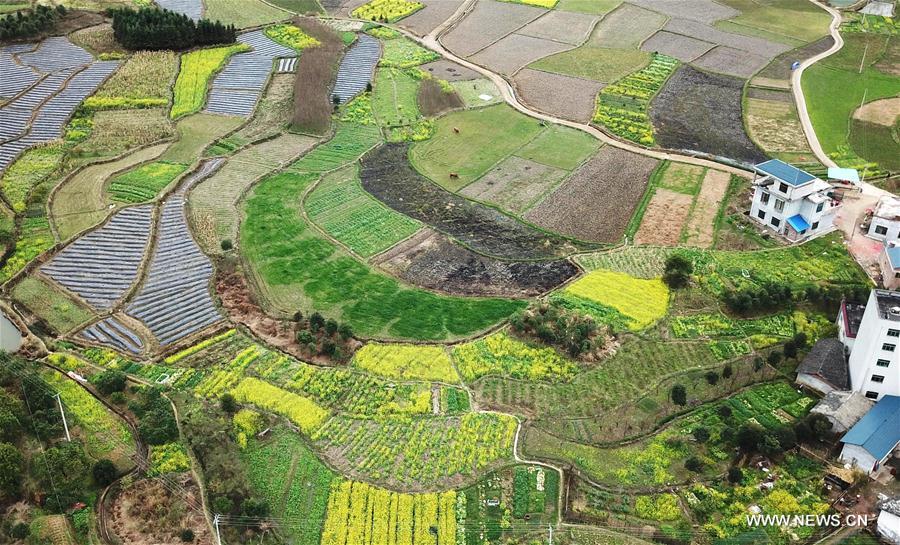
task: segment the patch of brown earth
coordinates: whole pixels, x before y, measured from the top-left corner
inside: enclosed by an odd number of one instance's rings
[[[711,246],[714,240],[715,230],[715,220],[723,200],[727,192],[730,180],[730,174],[720,171],[708,170],[706,174],[689,221],[686,228],[686,241],[688,245],[706,248]]]
[[[640,227],[635,236],[635,244],[651,244],[667,246],[673,246],[678,244],[683,226],[690,212],[693,199],[691,195],[680,193],[667,189],[659,188],[655,192],[644,214]]]
[[[890,127],[897,123],[898,118],[900,118],[900,97],[895,97],[875,101],[868,103],[857,109],[854,113],[853,118],[859,120]]]
[[[190,508],[188,504],[200,505],[200,491],[196,484],[187,473],[179,476],[171,476],[185,492],[185,496],[174,494],[157,479],[142,479],[124,487],[115,497],[111,510],[110,528],[124,545],[185,545],[178,534],[183,529],[190,529],[196,538],[191,543],[195,545],[212,545],[213,540],[208,526],[202,512]]]

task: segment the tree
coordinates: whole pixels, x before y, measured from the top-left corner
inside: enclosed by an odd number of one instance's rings
[[[222,250],[226,252],[231,250],[233,248],[233,244],[231,240],[229,239],[223,239],[220,245]]]
[[[737,467],[729,467],[727,474],[727,478],[728,482],[732,484],[736,484],[740,483],[743,479],[743,473],[741,469]]]
[[[746,452],[751,452],[757,449],[757,447],[762,439],[762,431],[760,427],[744,424],[738,431],[736,437],[736,443],[740,449]]]
[[[34,457],[30,466],[40,485],[40,491],[47,494],[47,508],[53,512],[61,512],[68,508],[74,502],[83,500],[84,494],[84,478],[91,469],[80,443],[76,441],[57,443]]]
[[[796,344],[793,340],[789,340],[784,344],[783,351],[785,358],[795,358],[798,352]]]
[[[794,335],[793,340],[798,349],[804,349],[807,345],[808,339],[806,334],[802,332],[799,332]]]
[[[15,499],[18,494],[24,467],[24,460],[21,454],[12,443],[0,443],[0,492],[2,496]]]
[[[332,319],[328,319],[325,323],[325,331],[327,335],[332,336],[337,332],[338,328],[338,323]]]
[[[700,443],[704,443],[708,441],[710,437],[710,433],[709,430],[703,427],[698,427],[693,430],[692,434],[696,441]]]
[[[727,405],[723,405],[718,406],[717,412],[723,419],[727,419],[731,417],[733,413],[732,408]]]
[[[6,408],[0,407],[0,441],[8,442],[13,440],[20,436],[21,432],[20,420],[14,413]]]
[[[302,312],[303,311],[298,310],[294,312],[293,317],[293,321],[298,323],[302,321],[304,316]]]
[[[229,414],[234,414],[239,410],[239,406],[234,397],[231,393],[226,393],[221,396],[220,401],[220,406],[223,411]]]
[[[309,328],[312,332],[316,332],[320,330],[325,324],[325,320],[323,316],[318,312],[314,312],[309,318]]]
[[[783,426],[774,431],[774,435],[778,441],[782,450],[789,450],[793,448],[797,445],[797,436],[792,427]]]
[[[719,380],[719,374],[713,371],[708,371],[705,375],[706,382],[710,385],[716,385]]]
[[[297,332],[296,337],[297,342],[302,345],[311,344],[309,343],[314,343],[315,339],[314,335],[309,331],[304,329]]]
[[[694,456],[690,456],[685,462],[684,467],[689,470],[696,473],[700,472],[703,468],[703,464],[701,460]]]
[[[763,433],[761,440],[757,445],[757,450],[761,453],[767,456],[776,456],[781,454],[784,449],[774,433]]]
[[[675,384],[671,389],[670,396],[673,402],[678,405],[683,406],[687,404],[687,394],[686,390],[684,386],[679,384]]]
[[[193,542],[195,538],[195,534],[190,528],[185,528],[180,531],[179,536],[182,541],[186,543]]]
[[[106,487],[117,479],[118,472],[114,464],[109,459],[101,459],[95,463],[92,469],[92,475],[96,484],[101,487]]]
[[[245,516],[259,518],[267,517],[269,514],[269,507],[265,500],[254,498],[248,498],[243,502],[242,507]]]
[[[769,353],[767,357],[767,362],[773,366],[777,366],[781,362],[783,358],[783,354],[779,351],[776,350]]]
[[[726,364],[723,369],[722,372],[722,378],[728,379],[729,378],[733,375],[733,369],[731,365],[732,364]]]
[[[353,337],[353,332],[351,326],[347,324],[343,323],[338,327],[338,333],[342,340],[348,340]]]
[[[127,380],[126,374],[118,370],[106,370],[92,377],[91,381],[100,393],[107,396],[115,392],[120,392],[124,390],[126,386]]]
[[[690,280],[690,276],[693,272],[693,266],[692,261],[683,255],[677,253],[671,255],[666,259],[663,279],[666,284],[673,288],[680,288],[686,286]]]
[[[754,359],[753,363],[753,367],[754,371],[758,371],[761,370],[764,364],[764,360],[760,357],[758,356]]]
[[[23,540],[29,536],[31,532],[29,525],[23,522],[19,522],[10,528],[9,536],[15,540]]]

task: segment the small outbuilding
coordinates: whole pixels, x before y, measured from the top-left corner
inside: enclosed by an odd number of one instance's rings
[[[878,503],[879,513],[876,525],[876,532],[883,538],[891,543],[900,543],[900,496],[896,496],[882,501]]]
[[[837,434],[844,433],[857,423],[874,405],[874,401],[865,397],[862,393],[853,391],[834,391],[829,393],[812,408],[811,413],[820,414],[826,417],[832,424],[832,431]]]
[[[884,395],[865,416],[857,422],[841,440],[843,448],[839,457],[841,461],[851,464],[870,475],[879,469],[886,461],[900,444],[900,396]]]
[[[900,245],[894,241],[889,241],[885,246],[879,261],[882,275],[882,283],[886,289],[895,290],[900,290]]]
[[[867,233],[867,237],[886,242],[895,241],[900,240],[900,198],[892,196],[885,196],[880,198],[876,206],[872,212]]]
[[[838,338],[826,338],[818,341],[807,354],[798,368],[797,383],[804,385],[823,394],[828,394],[834,391],[850,390],[850,375],[844,346]]]

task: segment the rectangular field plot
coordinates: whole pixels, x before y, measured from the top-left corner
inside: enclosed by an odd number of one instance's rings
[[[157,0],[157,4],[162,8],[182,14],[196,21],[200,19],[203,11],[203,0]]]
[[[255,27],[289,18],[291,14],[268,3],[258,0],[205,0],[206,8],[204,17],[214,21],[219,20],[226,24],[233,24],[238,28]]]
[[[37,316],[45,321],[55,331],[61,334],[65,334],[90,319],[93,315],[91,310],[62,290],[38,276],[27,276],[14,286],[11,292],[12,297]]]
[[[740,12],[732,8],[712,0],[629,0],[634,4],[647,9],[653,10],[671,17],[679,17],[700,22],[709,23],[738,16]]]
[[[558,117],[583,123],[589,122],[594,112],[596,96],[605,84],[596,81],[528,68],[524,68],[517,73],[513,81],[517,94],[521,100],[535,109]]]
[[[512,75],[522,68],[543,57],[570,49],[572,46],[546,39],[513,33],[505,37],[479,52],[471,57],[472,61],[493,71],[508,75]]]
[[[664,31],[659,31],[643,43],[640,48],[644,51],[660,53],[677,59],[684,62],[689,62],[694,60],[713,48],[715,44],[685,36]]]
[[[690,212],[694,200],[692,196],[679,193],[663,188],[657,188],[645,210],[641,224],[635,235],[634,242],[638,244],[655,244],[667,246],[677,245],[681,236],[681,232]]]
[[[411,235],[421,227],[421,223],[394,211],[380,203],[361,188],[355,166],[346,168],[323,178],[306,199],[304,204],[308,217],[332,236],[363,257],[367,257],[379,253]]]
[[[718,46],[694,61],[696,66],[712,71],[741,77],[748,78],[767,65],[770,58],[727,47]]]
[[[135,280],[144,255],[149,237],[152,209],[149,205],[125,209],[117,213],[102,227],[81,237],[65,248],[40,268],[41,272],[79,296],[95,308],[108,309],[126,293]]]
[[[663,29],[669,32],[691,37],[695,39],[713,43],[771,59],[780,54],[792,48],[790,46],[760,38],[726,32],[714,27],[698,22],[679,18],[675,18],[668,21]]]
[[[684,238],[687,244],[706,248],[710,247],[714,241],[715,229],[715,221],[728,189],[731,178],[729,174],[721,171],[708,170],[696,199],[690,218],[685,228]]]
[[[344,122],[338,122],[334,137],[311,150],[300,159],[289,166],[289,170],[300,172],[325,172],[336,169],[358,159],[363,154],[374,146],[382,142],[381,133],[376,126]]]
[[[753,98],[753,88],[751,88],[746,101],[746,116],[749,134],[766,152],[793,152],[810,153],[804,133],[790,93],[786,91],[782,93],[789,101]]]
[[[379,41],[365,34],[361,34],[358,41],[343,57],[340,64],[331,96],[337,96],[341,104],[345,104],[356,95],[364,91],[372,79],[375,67],[381,54]]]
[[[545,10],[529,6],[493,0],[485,0],[477,3],[475,7],[463,21],[454,27],[442,40],[446,47],[460,56],[469,56],[476,53],[543,14]]]
[[[17,62],[11,53],[0,50],[0,73],[4,73],[4,77],[0,83],[0,97],[9,98],[13,97],[34,84],[40,77],[34,70]]]
[[[574,45],[578,45],[585,41],[598,19],[597,17],[567,11],[553,10],[533,21],[517,31],[518,34],[562,42]]]
[[[517,157],[511,156],[494,167],[477,181],[465,187],[459,194],[484,202],[492,203],[517,214],[523,213],[547,192],[553,189],[567,175],[567,171]]]
[[[247,50],[247,46],[243,44],[195,50],[182,55],[179,73],[176,80],[173,93],[173,101],[170,117],[175,118],[199,111],[205,104],[209,81],[213,78],[214,74],[222,69],[231,56]]]
[[[134,354],[140,354],[144,347],[144,343],[140,336],[130,328],[119,320],[114,317],[108,317],[82,330],[78,335],[82,339]]]
[[[118,176],[112,180],[107,190],[113,200],[128,203],[135,203],[150,200],[166,187],[186,169],[188,165],[158,161],[145,164],[131,171]]]
[[[450,383],[459,383],[459,378],[444,347],[439,345],[384,344],[378,343],[368,343],[354,354],[352,365],[361,369],[387,377],[405,380],[415,380],[440,381]]]

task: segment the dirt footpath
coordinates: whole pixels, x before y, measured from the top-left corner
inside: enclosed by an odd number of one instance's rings
[[[686,229],[686,241],[688,245],[706,248],[711,246],[714,240],[715,230],[714,223],[719,209],[728,189],[730,178],[729,173],[713,170],[708,170],[705,176],[692,213]]]

